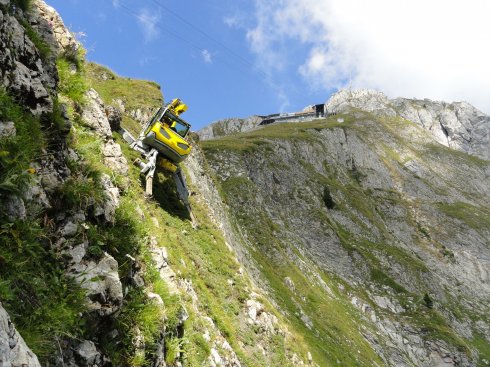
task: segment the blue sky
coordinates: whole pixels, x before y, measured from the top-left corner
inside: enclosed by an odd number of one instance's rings
[[[325,102],[334,91],[347,86],[380,90],[390,97],[425,98],[450,102],[466,100],[488,114],[490,110],[490,72],[488,67],[490,32],[487,18],[490,13],[490,1],[478,0],[338,0],[122,0],[45,0],[56,8],[72,31],[85,34],[82,40],[88,51],[88,59],[107,66],[122,76],[153,80],[161,85],[166,101],[179,96],[190,106],[185,117],[196,129],[222,118],[297,111],[308,105]]]
[[[59,12],[67,26],[74,32],[85,34],[81,39],[88,51],[88,59],[109,67],[121,76],[152,80],[161,84],[166,101],[178,96],[190,106],[185,116],[195,130],[218,119],[230,117],[245,117],[255,114],[267,114],[283,111],[295,111],[309,104],[325,102],[329,94],[326,90],[311,90],[306,82],[298,76],[291,59],[291,70],[281,70],[280,74],[261,68],[247,38],[247,30],[255,23],[253,2],[238,0],[232,2],[217,0],[198,1],[138,0],[48,0],[47,2]],[[298,53],[304,52],[299,46]]]

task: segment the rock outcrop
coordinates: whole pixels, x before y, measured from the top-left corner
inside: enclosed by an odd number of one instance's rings
[[[112,126],[117,128],[117,123],[114,122],[114,112],[111,108],[107,111],[99,95],[94,89],[90,89],[86,94],[87,104],[84,106],[81,118],[89,127],[93,129],[96,134],[103,139],[102,148],[102,152],[104,156],[104,163],[113,170],[121,174],[127,174],[128,171],[126,158],[123,156],[119,144],[115,143],[112,137],[112,128],[108,116],[112,116]]]
[[[108,316],[119,310],[123,300],[123,294],[122,285],[118,273],[118,263],[113,257],[106,253],[103,254],[102,258],[98,261],[89,260],[85,259],[87,243],[83,243],[70,249],[67,254],[71,256],[72,262],[68,270],[69,274],[85,289],[89,304],[89,310],[97,313],[101,316]]]
[[[61,55],[71,58],[75,58],[79,49],[81,47],[75,36],[68,30],[58,12],[52,7],[47,4],[42,0],[34,0],[29,16],[32,25],[42,38],[47,42],[54,54]]]
[[[403,98],[389,99],[383,93],[372,90],[341,90],[330,98],[326,103],[327,112],[344,113],[357,109],[373,113],[378,115],[397,116],[420,125],[431,133],[440,144],[486,159],[490,159],[490,117],[478,110],[467,102],[455,102],[451,103],[432,101],[428,99],[420,100]]]
[[[221,120],[214,122],[198,131],[198,134],[201,140],[207,140],[215,138],[222,136],[243,132],[250,130],[256,127],[263,120],[258,116],[253,116],[243,119],[237,118],[233,118]]]
[[[7,313],[0,303],[0,366],[18,366],[41,367],[41,366],[37,358],[24,341],[21,335],[16,330]]]
[[[0,84],[15,96],[36,115],[52,111],[53,106],[52,97],[57,79],[57,74],[52,60],[43,58],[28,34],[26,28],[30,26],[29,21],[22,17],[22,11],[7,1],[0,8]],[[21,19],[24,25],[20,23]]]

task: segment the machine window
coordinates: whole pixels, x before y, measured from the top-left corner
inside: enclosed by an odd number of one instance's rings
[[[178,134],[183,137],[185,137],[189,129],[189,126],[176,117],[168,113],[167,113],[162,117],[161,121],[167,125],[174,131]]]

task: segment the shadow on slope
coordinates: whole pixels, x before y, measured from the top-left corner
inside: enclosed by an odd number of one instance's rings
[[[155,176],[153,190],[153,198],[163,210],[173,216],[177,217],[182,220],[191,220],[190,215],[184,204],[180,201],[176,190],[176,186],[171,174],[166,172],[157,172]],[[141,175],[141,181],[143,188],[145,184],[144,177]]]

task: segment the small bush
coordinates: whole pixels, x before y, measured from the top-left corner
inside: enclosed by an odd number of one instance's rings
[[[165,340],[165,344],[166,350],[165,361],[166,363],[171,365],[175,363],[178,359],[180,355],[183,351],[182,344],[182,339],[176,338],[169,338]]]
[[[18,7],[24,11],[28,11],[31,7],[32,3],[32,0],[12,0],[12,5],[18,6]]]
[[[329,188],[326,186],[324,187],[323,196],[323,200],[325,204],[328,209],[334,209],[336,205],[331,195]]]
[[[89,89],[84,76],[83,68],[70,61],[65,58],[59,58],[57,61],[57,66],[60,80],[59,85],[59,91],[64,95],[79,105],[83,105],[85,101],[85,94]]]
[[[407,293],[407,290],[386,274],[383,271],[379,269],[373,269],[371,272],[371,279],[379,284],[388,286],[398,293]]]
[[[432,309],[433,307],[433,301],[427,292],[426,294],[425,292],[423,299],[424,304],[427,308]]]
[[[57,98],[53,98],[53,112],[43,114],[40,118],[40,121],[44,129],[45,133],[49,133],[50,136],[55,139],[63,137],[70,130],[71,126],[70,122],[66,120],[64,116],[63,105],[61,105]]]
[[[30,178],[27,172],[31,162],[38,158],[44,144],[39,121],[36,117],[26,112],[18,105],[13,100],[4,90],[0,88],[0,121],[13,121],[16,129],[16,135],[8,138],[0,138],[0,190],[15,193],[20,192],[28,183]]]

